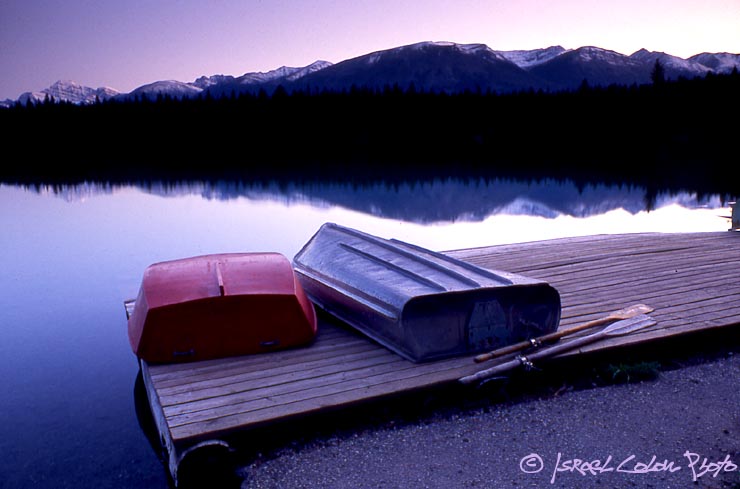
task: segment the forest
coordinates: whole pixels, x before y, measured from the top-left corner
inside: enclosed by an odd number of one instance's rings
[[[413,87],[388,86],[379,91],[356,87],[342,91],[297,90],[290,92],[279,86],[275,91],[178,100],[162,95],[155,99],[113,100],[81,106],[49,100],[0,110],[0,129],[4,137],[6,154],[0,167],[0,181],[10,183],[72,183],[87,180],[118,182],[150,180],[337,181],[402,181],[438,178],[554,178],[586,183],[631,184],[659,190],[680,190],[737,195],[739,184],[730,177],[737,162],[740,103],[740,76],[736,70],[730,74],[678,80],[654,80],[652,84],[624,86],[591,86],[586,79],[577,90],[556,92],[528,91],[504,94],[479,90],[451,94],[426,92]]]

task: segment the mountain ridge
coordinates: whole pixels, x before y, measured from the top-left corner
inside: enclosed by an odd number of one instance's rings
[[[5,100],[0,105],[9,106],[15,103],[41,102],[48,98],[78,104],[86,104],[113,99],[155,98],[161,94],[177,99],[205,94],[220,96],[246,92],[271,91],[281,85],[290,90],[346,90],[356,87],[379,89],[394,86],[432,91],[454,92],[468,90],[491,90],[502,92],[532,89],[556,90],[574,89],[585,80],[592,85],[648,83],[650,79],[650,73],[657,60],[663,65],[668,78],[704,76],[709,73],[727,73],[740,67],[740,54],[726,53],[702,53],[686,58],[641,49],[629,55],[593,46],[566,49],[559,45],[530,50],[496,51],[482,43],[462,44],[446,41],[424,41],[369,53],[335,63],[320,60],[303,67],[282,67],[266,72],[250,72],[237,76],[220,74],[200,77],[191,82],[163,80],[145,84],[127,93],[121,93],[109,87],[92,88],[69,81],[57,81],[51,86],[38,92],[25,92],[16,100]]]

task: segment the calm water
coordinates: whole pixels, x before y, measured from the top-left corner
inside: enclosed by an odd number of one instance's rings
[[[0,185],[0,298],[0,375],[4,387],[0,402],[0,484],[1,488],[167,487],[165,472],[137,422],[133,390],[139,368],[128,344],[123,301],[136,295],[143,270],[152,262],[210,253],[258,251],[278,251],[291,258],[324,222],[336,222],[388,238],[393,237],[438,250],[601,233],[727,231],[729,210],[716,195],[698,200],[693,195],[659,196],[647,206],[642,189],[590,187],[578,191],[573,185],[544,182],[535,184],[439,182],[425,185],[361,188],[339,185],[257,187],[229,184],[154,185],[149,187],[89,185],[31,190]]]

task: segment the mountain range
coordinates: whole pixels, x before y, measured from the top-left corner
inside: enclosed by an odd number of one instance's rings
[[[663,65],[666,79],[702,77],[709,73],[728,73],[740,67],[740,54],[722,53],[702,53],[685,59],[665,53],[639,50],[629,56],[590,45],[569,50],[559,46],[531,50],[496,51],[483,44],[460,44],[449,42],[422,42],[371,53],[333,64],[326,61],[317,61],[305,67],[283,67],[267,72],[246,73],[240,76],[222,75],[202,76],[190,83],[173,80],[159,81],[144,85],[128,93],[121,93],[109,87],[89,88],[70,81],[59,81],[39,92],[24,92],[17,101],[23,104],[41,101],[47,98],[79,104],[93,103],[97,100],[149,98],[165,95],[178,99],[209,94],[215,97],[245,92],[256,93],[262,90],[270,93],[280,85],[287,90],[348,90],[354,87],[377,89],[396,86],[405,90],[411,87],[417,90],[452,93],[467,90],[495,91],[501,93],[530,89],[551,91],[577,88],[585,79],[591,86],[617,84],[627,85],[647,83],[657,60]],[[15,100],[6,100],[0,104],[6,106],[14,104]]]

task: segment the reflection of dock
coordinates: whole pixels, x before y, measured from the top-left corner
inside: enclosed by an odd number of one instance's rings
[[[229,437],[239,432],[281,421],[348,406],[368,400],[454,382],[459,378],[485,368],[468,357],[418,364],[411,363],[353,332],[323,321],[316,342],[308,347],[267,354],[174,365],[142,365],[142,371],[152,409],[162,440],[169,452],[171,471],[175,474],[180,461],[195,448],[224,446]],[[652,315],[658,324],[636,334],[589,345],[571,354],[612,351],[615,347],[640,344],[700,331],[723,330],[740,325],[740,235],[728,232],[712,233],[607,235],[573,238],[455,251],[450,254],[481,266],[518,273],[547,281],[559,290],[563,304],[561,327],[596,318],[633,303],[646,303],[656,309]]]

